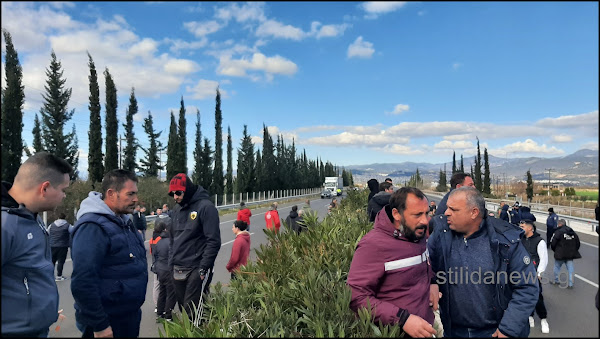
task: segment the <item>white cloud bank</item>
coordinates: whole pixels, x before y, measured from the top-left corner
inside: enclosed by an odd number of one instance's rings
[[[367,58],[365,59],[371,58],[376,49],[373,48],[373,44],[367,41],[364,41],[362,36],[359,36],[353,43],[349,45],[347,52],[347,57],[350,58],[354,57],[363,58]]]

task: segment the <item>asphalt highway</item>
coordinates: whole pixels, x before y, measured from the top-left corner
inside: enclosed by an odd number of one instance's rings
[[[580,234],[582,259],[575,260],[575,277],[574,289],[566,289],[566,268],[562,267],[561,278],[564,284],[554,285],[549,284],[552,274],[554,262],[552,251],[549,252],[549,263],[543,279],[543,293],[548,315],[550,334],[541,334],[539,318],[535,316],[536,326],[531,329],[530,337],[599,337],[598,311],[595,307],[595,297],[598,290],[598,236]],[[64,309],[63,314],[67,317],[60,325],[60,330],[56,331],[57,324],[53,324],[50,329],[49,337],[81,337],[81,332],[76,329],[72,295],[70,291],[70,279],[57,283],[60,296],[59,309]],[[219,281],[223,284],[228,284],[230,275],[225,268],[230,256],[234,236],[230,229],[237,215],[229,214],[221,217],[221,234],[222,246],[215,262],[215,275],[212,283]],[[154,305],[152,296],[153,286],[153,274],[150,272],[145,304],[142,307],[142,319],[140,333],[140,337],[158,337],[158,329],[161,325],[155,323]],[[251,245],[253,249],[267,243],[266,237],[262,231],[265,227],[264,214],[267,209],[252,209],[250,232],[251,236]],[[321,218],[325,217],[330,199],[311,199],[311,209],[317,211]],[[280,204],[278,210],[281,218],[285,219],[289,213],[293,204],[297,204],[300,208],[304,208],[304,202]],[[65,265],[63,275],[67,277],[71,277],[72,265],[69,258]],[[545,238],[545,220],[536,224],[538,232]],[[251,251],[250,260],[256,260],[255,252]],[[440,198],[431,196],[438,204]],[[148,262],[150,267],[151,259],[148,253]],[[150,237],[149,230],[146,239]]]

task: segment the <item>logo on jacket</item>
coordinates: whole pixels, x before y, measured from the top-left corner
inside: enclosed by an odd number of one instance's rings
[[[197,216],[198,213],[195,211],[194,211],[190,213],[190,216],[191,220],[195,220]]]
[[[27,235],[27,239],[29,240],[33,239],[33,237],[32,233],[28,233]]]
[[[531,261],[529,257],[528,256],[524,256],[523,261],[525,265],[529,265],[530,261]]]

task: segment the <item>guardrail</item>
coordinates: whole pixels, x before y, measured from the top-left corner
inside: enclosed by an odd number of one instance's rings
[[[585,208],[578,208],[570,206],[555,205],[544,203],[532,203],[530,204],[524,203],[520,206],[529,206],[531,209],[531,213],[536,217],[536,221],[545,224],[548,214],[547,210],[549,207],[553,207],[557,215],[561,218],[567,220],[567,225],[577,231],[592,235],[598,235],[594,229],[599,225],[598,221],[591,218],[594,214],[594,210]],[[486,199],[486,208],[496,214],[501,202],[499,201],[503,201],[511,206],[516,202],[505,199]],[[428,195],[436,196],[441,198],[445,195],[438,192],[424,192]],[[571,215],[575,212],[583,213],[584,217],[583,217]],[[587,218],[584,216],[590,216]]]
[[[247,206],[263,204],[264,203],[280,201],[291,199],[296,199],[313,196],[320,194],[321,190],[319,187],[314,189],[282,190],[278,194],[276,190],[271,193],[262,195],[262,199],[260,198],[262,194],[258,194],[258,200],[254,199],[255,195],[251,197],[255,200],[244,201]],[[235,208],[239,208],[239,204],[240,200],[235,204],[235,198],[231,204],[227,204],[215,206],[219,210],[231,209]],[[146,222],[154,222],[158,215],[146,215]],[[288,195],[289,193],[294,195]]]

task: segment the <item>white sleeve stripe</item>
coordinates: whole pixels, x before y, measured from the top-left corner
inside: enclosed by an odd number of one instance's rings
[[[403,259],[387,262],[385,264],[385,271],[389,271],[399,269],[416,265],[420,264],[426,261],[429,255],[427,250],[420,255],[419,255]]]

